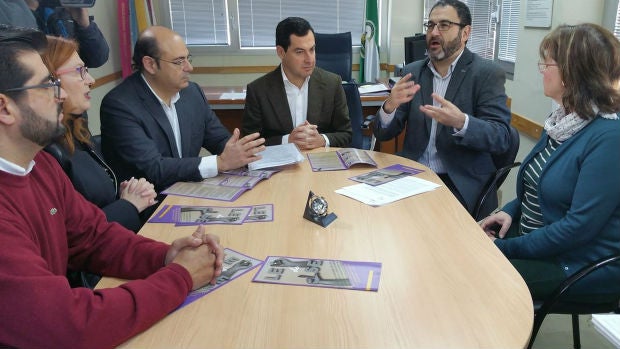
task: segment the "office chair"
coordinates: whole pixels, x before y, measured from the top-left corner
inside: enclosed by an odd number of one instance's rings
[[[375,115],[369,116],[364,119],[360,95],[358,89],[358,85],[352,82],[342,83],[342,86],[345,92],[352,130],[352,139],[350,147],[369,150],[372,142],[372,136],[364,136],[364,130],[368,130]]]
[[[527,348],[531,349],[540,328],[546,316],[551,313],[556,314],[569,314],[572,316],[573,344],[575,349],[580,349],[579,314],[589,314],[618,312],[619,308],[620,294],[611,294],[607,296],[593,295],[573,296],[569,298],[564,297],[571,287],[588,275],[594,271],[609,264],[620,261],[620,254],[617,253],[586,266],[569,277],[544,301],[540,301],[534,300],[534,320],[532,334],[529,342]],[[620,280],[609,280],[609,283],[618,283]]]
[[[511,169],[520,165],[520,162],[515,162],[520,143],[520,139],[519,134],[516,128],[511,125],[509,126],[510,134],[510,144],[508,150],[504,153],[492,156],[493,161],[497,170],[495,173],[484,186],[479,197],[478,198],[472,215],[476,220],[480,220],[485,217],[491,212],[493,208],[484,207],[492,196],[493,195],[497,196],[497,189],[503,184]]]
[[[352,81],[352,41],[350,31],[343,33],[336,33],[332,34],[320,33],[315,33],[315,42],[316,66],[326,70],[340,75],[343,82],[348,82]]]

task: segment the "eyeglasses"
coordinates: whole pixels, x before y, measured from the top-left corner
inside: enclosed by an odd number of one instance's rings
[[[63,70],[59,70],[54,73],[58,76],[75,71],[78,72],[82,80],[84,80],[89,72],[89,71],[88,67],[84,66],[79,66],[75,68],[67,68]]]
[[[448,31],[453,25],[457,25],[461,28],[465,27],[467,25],[460,23],[458,23],[446,20],[444,20],[437,23],[436,23],[432,21],[429,21],[423,24],[427,31],[433,31],[433,29],[437,26],[438,30],[443,32],[444,31]]]
[[[8,89],[3,92],[15,92],[27,90],[31,89],[46,88],[54,88],[54,96],[57,100],[61,98],[61,83],[60,79],[55,78],[52,76],[49,77],[49,82],[41,84],[21,87]]]
[[[190,64],[192,63],[192,56],[191,54],[186,57],[182,57],[174,60],[166,60],[162,58],[156,58],[162,61],[174,64],[178,66],[183,66],[186,62]]]
[[[558,64],[553,63],[549,63],[539,62],[537,63],[539,72],[541,73],[545,72],[548,68],[550,66],[558,66]]]

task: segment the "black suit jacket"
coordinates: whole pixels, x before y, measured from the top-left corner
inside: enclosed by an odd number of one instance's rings
[[[505,80],[505,73],[500,67],[474,54],[466,48],[462,54],[454,69],[444,98],[454,104],[463,112],[469,115],[469,124],[464,137],[453,136],[453,128],[437,123],[436,143],[437,151],[452,181],[465,201],[467,208],[471,213],[483,187],[496,170],[491,154],[500,154],[507,151],[510,143],[510,134],[509,127],[511,115],[506,103],[507,99],[504,86]],[[417,161],[423,154],[429,141],[432,119],[418,110],[421,105],[433,105],[433,74],[426,59],[408,64],[404,69],[403,75],[412,73],[411,80],[421,85],[421,89],[414,97],[410,103],[402,104],[397,110],[393,120],[385,130],[380,124],[380,117],[376,118],[374,133],[378,140],[384,141],[396,137],[406,127],[405,139],[401,155]],[[488,201],[490,206],[497,207],[497,199]]]
[[[156,97],[151,91],[139,72],[130,76],[106,95],[102,101],[101,114],[102,149],[106,160],[116,173],[121,181],[133,176],[138,177],[142,176],[154,184],[158,192],[178,181],[198,181],[202,179],[198,167],[201,160],[199,153],[202,146],[213,154],[221,154],[231,134],[221,123],[210,107],[202,90],[197,84],[190,82],[189,86],[180,91],[180,98],[175,105],[179,121],[182,149],[178,151],[170,123]]]
[[[117,183],[114,179],[114,173],[103,160],[103,156],[93,147],[81,144],[78,140],[74,139],[76,148],[73,154],[70,154],[66,147],[60,142],[55,142],[45,147],[45,151],[54,156],[70,179],[75,189],[89,201],[103,210],[109,222],[118,222],[126,228],[136,232],[141,228],[142,224],[137,208],[128,201],[117,197]]]
[[[281,144],[283,136],[289,134],[295,128],[288,103],[280,66],[273,71],[247,85],[246,100],[241,132],[245,135],[258,132],[266,139],[266,145],[274,145]],[[346,99],[339,75],[334,74],[315,67],[309,81],[308,94],[307,121],[318,126],[318,132],[327,136],[332,147],[345,147],[350,145],[352,131]]]

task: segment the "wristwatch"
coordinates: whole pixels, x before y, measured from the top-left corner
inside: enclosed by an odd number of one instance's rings
[[[325,216],[327,215],[328,205],[327,201],[322,197],[320,196],[314,195],[310,198],[309,203],[310,210],[316,215],[319,216]]]

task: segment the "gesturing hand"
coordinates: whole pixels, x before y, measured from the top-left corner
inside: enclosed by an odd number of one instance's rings
[[[444,125],[453,127],[459,130],[464,127],[466,116],[461,110],[449,101],[434,92],[432,95],[433,99],[440,104],[440,108],[432,105],[424,105],[420,106],[420,111]]]
[[[421,86],[413,81],[410,81],[412,74],[408,73],[397,82],[393,87],[388,98],[384,103],[383,108],[386,113],[390,114],[396,109],[403,103],[407,103],[412,100],[416,93],[420,90]]]
[[[217,158],[218,171],[223,171],[240,168],[248,164],[249,163],[260,159],[262,157],[255,155],[264,150],[265,148],[264,144],[265,140],[264,138],[259,138],[259,133],[254,133],[246,136],[240,139],[240,132],[238,128],[235,128],[231,137],[226,143],[224,151]]]

